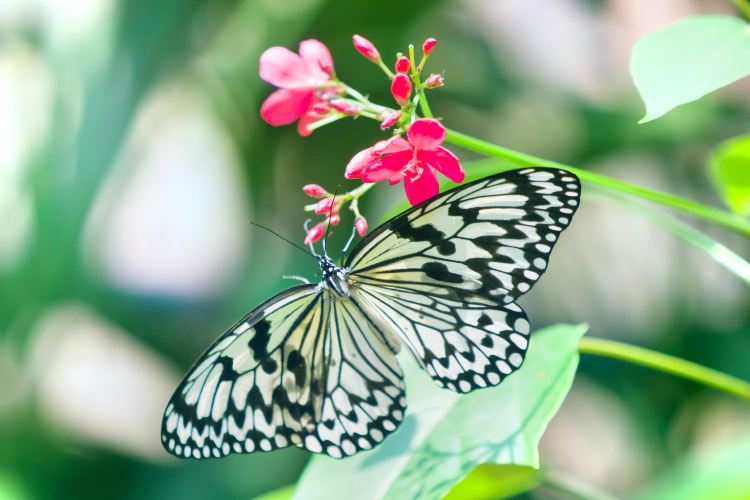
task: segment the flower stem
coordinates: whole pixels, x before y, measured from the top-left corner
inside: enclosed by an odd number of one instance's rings
[[[745,399],[750,400],[750,383],[729,375],[680,358],[615,341],[598,338],[584,337],[579,342],[579,352],[588,354],[613,358],[651,368],[699,383]]]
[[[448,129],[446,139],[450,143],[490,156],[503,159],[519,166],[547,166],[567,170],[575,174],[583,181],[603,186],[607,188],[661,204],[683,212],[689,213],[727,228],[750,238],[750,222],[737,215],[684,198],[664,192],[647,188],[615,179],[610,177],[512,150]],[[420,97],[420,104],[424,103]]]
[[[310,130],[315,130],[319,128],[339,120],[347,117],[347,115],[340,113],[335,113],[327,116],[306,126]]]
[[[394,78],[394,74],[392,72],[385,64],[382,60],[383,59],[378,59],[376,63],[378,64],[378,65],[384,72],[388,77],[389,79],[393,79]]]

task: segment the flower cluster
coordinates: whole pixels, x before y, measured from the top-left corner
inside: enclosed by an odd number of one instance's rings
[[[329,226],[337,226],[341,220],[340,209],[347,204],[354,217],[353,227],[361,237],[367,232],[367,221],[359,211],[358,199],[377,182],[387,181],[391,184],[403,183],[409,203],[416,205],[440,193],[436,171],[458,184],[464,180],[464,171],[457,157],[441,145],[446,136],[446,129],[439,120],[433,118],[424,91],[444,86],[444,76],[432,72],[423,78],[425,64],[438,43],[435,38],[428,38],[422,45],[421,59],[416,61],[414,48],[411,44],[407,55],[397,53],[392,72],[373,43],[360,35],[353,35],[354,48],[368,60],[380,67],[390,82],[390,90],[397,108],[376,104],[337,78],[330,52],[324,44],[316,40],[307,40],[300,43],[298,55],[283,47],[271,47],[261,55],[259,71],[261,78],[279,88],[266,99],[261,108],[262,119],[275,126],[291,124],[296,121],[299,135],[309,136],[315,129],[347,117],[365,117],[378,121],[382,130],[392,129],[392,137],[380,141],[353,156],[344,171],[345,179],[362,179],[363,185],[349,192],[335,196],[316,183],[303,186],[304,193],[318,201],[305,205],[305,209],[325,218],[307,230],[305,244],[311,244],[321,239]]]

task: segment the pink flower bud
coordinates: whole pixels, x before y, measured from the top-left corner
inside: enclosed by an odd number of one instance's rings
[[[405,74],[408,73],[410,66],[410,62],[408,58],[404,56],[400,56],[397,60],[395,64],[395,69],[396,73],[401,73]]]
[[[444,84],[444,79],[442,75],[433,73],[426,79],[425,84],[428,89],[432,89],[442,87]]]
[[[374,44],[367,39],[359,35],[354,34],[353,38],[353,42],[355,49],[359,52],[365,57],[372,62],[378,62],[380,59],[380,55]]]
[[[323,101],[319,101],[321,102],[316,102],[311,106],[312,111],[318,114],[322,115],[326,114],[329,110],[329,107],[327,103]]]
[[[308,184],[302,187],[304,193],[309,196],[315,198],[319,198],[327,194],[326,190],[322,186],[315,184]]]
[[[428,57],[436,45],[438,41],[434,38],[430,37],[423,42],[422,48],[423,54]]]
[[[315,212],[318,215],[327,214],[332,212],[333,204],[333,197],[322,198],[316,205]]]
[[[367,233],[368,225],[367,220],[363,217],[361,216],[356,218],[355,223],[355,228],[359,236],[363,237]]]
[[[382,114],[380,128],[384,130],[392,126],[400,120],[401,116],[401,111],[390,111]]]
[[[333,99],[330,103],[330,107],[335,110],[341,113],[352,116],[354,115],[358,115],[360,111],[360,107],[348,100],[344,99]]]
[[[412,85],[410,80],[405,74],[397,74],[393,79],[391,85],[391,91],[393,96],[397,103],[401,105],[405,104],[410,98],[412,90]]]
[[[304,244],[307,245],[314,243],[318,241],[323,237],[325,229],[325,225],[323,223],[319,223],[308,230],[308,231],[304,240]]]
[[[336,214],[333,214],[329,219],[330,224],[334,226],[337,226],[340,222],[340,215]]]

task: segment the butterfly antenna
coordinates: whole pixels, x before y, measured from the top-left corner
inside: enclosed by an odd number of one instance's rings
[[[328,219],[330,220],[331,216],[333,215],[333,211],[335,207],[335,200],[338,192],[341,186],[339,184],[333,194],[331,206],[328,212]],[[326,231],[324,237],[322,241],[323,253],[324,256],[327,256],[327,240],[331,224],[329,223],[326,227]]]
[[[316,254],[312,253],[303,247],[295,243],[283,236],[278,233],[272,229],[252,221],[247,221],[252,225],[258,227],[267,231],[281,239],[287,242],[296,248],[313,257],[316,258]]]

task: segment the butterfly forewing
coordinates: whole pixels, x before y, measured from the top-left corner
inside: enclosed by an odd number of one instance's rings
[[[561,232],[570,222],[579,202],[580,186],[577,178],[566,171],[543,168],[532,168],[501,174],[465,185],[438,196],[396,217],[377,229],[355,248],[347,260],[346,266],[353,277],[366,276],[371,280],[386,283],[431,283],[510,302],[530,289],[546,268],[550,253]]]
[[[580,187],[578,179],[568,172],[555,169],[531,168],[497,175],[456,188],[411,209],[378,228],[353,251],[346,263],[354,299],[398,335],[439,385],[460,392],[496,385],[521,365],[528,345],[529,325],[524,312],[514,301],[530,289],[546,269],[549,255],[560,233],[569,223],[579,203]]]
[[[178,456],[198,458],[217,457],[233,453],[265,451],[293,445],[339,457],[372,447],[394,430],[403,417],[405,403],[402,375],[394,354],[361,311],[348,300],[335,300],[330,291],[313,285],[294,288],[272,299],[250,314],[217,341],[199,360],[180,385],[167,406],[162,427],[162,440],[167,450]]]

